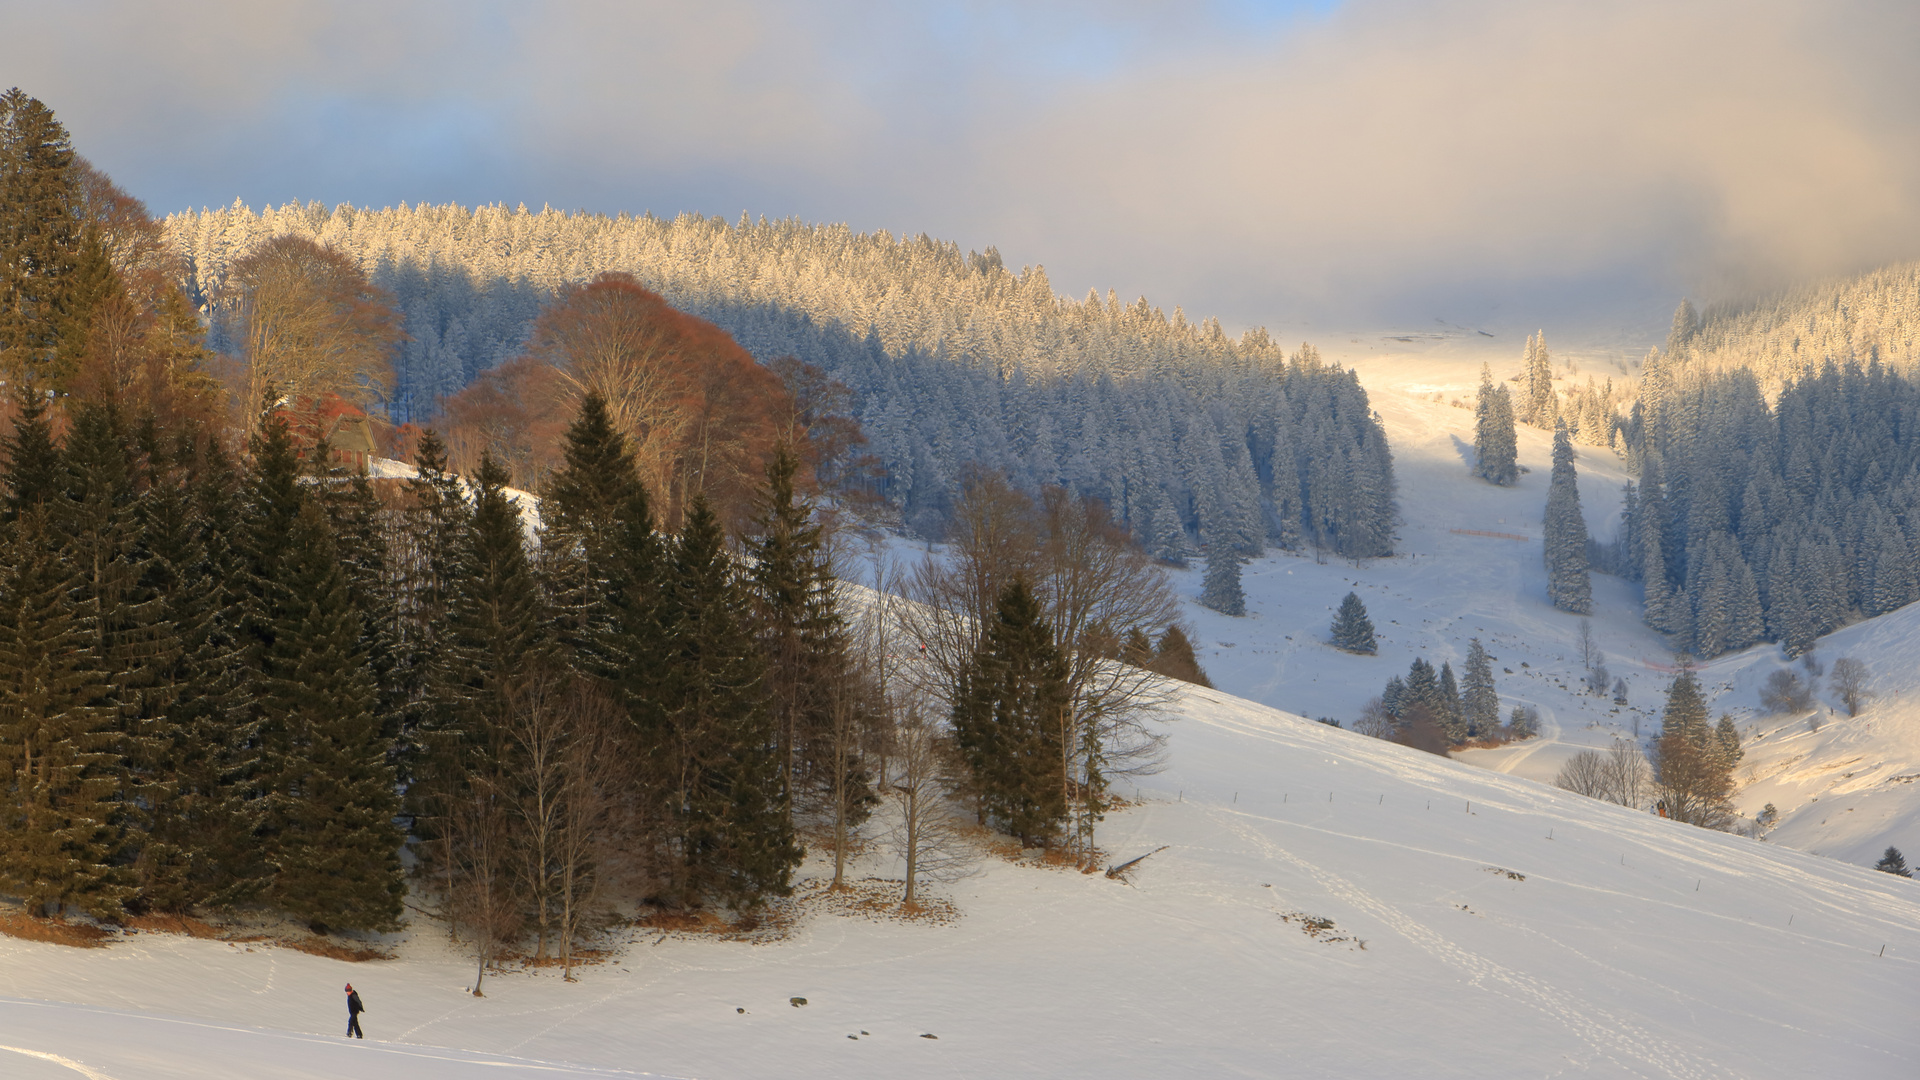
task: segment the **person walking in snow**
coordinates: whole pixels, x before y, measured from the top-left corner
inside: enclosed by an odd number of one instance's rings
[[[364,1038],[358,1018],[365,1008],[361,999],[350,983],[344,988],[347,995],[347,1005],[349,1013],[349,1025],[347,1033],[349,1037]]]

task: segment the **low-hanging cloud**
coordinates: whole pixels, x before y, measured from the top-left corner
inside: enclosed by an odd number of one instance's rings
[[[82,149],[160,209],[243,200],[522,202],[604,210],[786,214],[998,244],[1013,262],[1045,262],[1057,288],[1115,287],[1239,323],[1444,317],[1532,322],[1536,312],[1647,312],[1683,293],[1714,297],[1920,254],[1920,78],[1906,55],[1920,38],[1920,10],[1901,2],[1557,0],[1353,0],[1324,11],[1156,3],[1026,5],[978,0],[935,6],[711,0],[699,5],[578,0],[537,5],[433,0],[46,4],[0,0],[0,82],[18,83],[59,110]]]

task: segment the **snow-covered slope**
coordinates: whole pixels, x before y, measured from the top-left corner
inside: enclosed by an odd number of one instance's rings
[[[1611,674],[1629,683],[1629,707],[1580,690],[1579,618],[1554,610],[1546,599],[1541,537],[1551,441],[1547,432],[1520,429],[1520,464],[1529,470],[1513,488],[1497,488],[1469,476],[1474,418],[1470,407],[1483,360],[1500,379],[1517,371],[1520,349],[1472,334],[1363,335],[1326,348],[1329,359],[1357,367],[1393,444],[1402,515],[1398,557],[1358,564],[1278,554],[1253,562],[1243,572],[1250,615],[1235,620],[1189,604],[1203,664],[1217,686],[1270,705],[1351,725],[1365,702],[1416,656],[1461,667],[1470,637],[1479,637],[1493,655],[1504,712],[1523,702],[1541,710],[1544,737],[1498,749],[1467,751],[1460,758],[1490,769],[1549,782],[1572,753],[1655,733],[1674,661],[1663,638],[1641,623],[1638,586],[1595,574],[1592,630]],[[1823,664],[1847,654],[1868,664],[1878,696],[1860,718],[1834,717],[1817,734],[1807,731],[1807,715],[1779,718],[1761,715],[1758,692],[1768,673],[1788,663],[1777,647],[1763,646],[1707,661],[1700,671],[1715,713],[1730,712],[1749,745],[1737,805],[1751,819],[1770,801],[1782,815],[1769,840],[1869,865],[1889,843],[1920,854],[1920,708],[1920,611],[1915,606],[1834,633],[1815,650]],[[1626,472],[1607,449],[1579,446],[1577,464],[1588,531],[1601,540],[1614,537]],[[1348,656],[1326,643],[1333,612],[1349,589],[1365,601],[1380,638],[1378,657]],[[1618,350],[1572,350],[1579,368],[1572,380],[1627,378]],[[1199,567],[1179,575],[1183,596],[1200,595]],[[1823,716],[1833,698],[1822,692]]]
[[[282,950],[145,934],[87,951],[0,939],[0,1075],[41,1078],[417,1078],[656,1074],[708,1078],[965,1076],[1702,1077],[1912,1077],[1920,1040],[1911,1023],[1920,977],[1920,884],[1795,851],[1668,822],[1306,721],[1212,691],[1190,691],[1171,730],[1171,766],[1103,825],[1102,842],[1116,861],[1159,849],[1123,881],[994,859],[947,891],[960,916],[946,925],[811,912],[777,945],[644,935],[570,985],[551,973],[499,975],[473,999],[468,963],[424,926],[395,961],[353,965]],[[352,980],[369,1004],[366,1043],[340,1042],[345,981]],[[877,851],[859,873],[896,872]]]

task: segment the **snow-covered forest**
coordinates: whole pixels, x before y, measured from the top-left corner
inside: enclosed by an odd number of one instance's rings
[[[1676,343],[1705,367],[1749,369],[1771,386],[1830,360],[1841,363],[1851,360],[1866,364],[1874,361],[1905,369],[1920,363],[1920,262],[1891,265],[1858,276],[1799,286],[1762,299],[1708,307],[1695,322],[1676,326]]]
[[[1320,364],[1311,346],[1289,355],[1261,329],[1229,339],[1218,323],[1092,294],[1078,302],[1056,295],[1042,268],[1011,272],[995,251],[964,253],[952,243],[788,222],[594,215],[493,207],[420,206],[378,210],[291,204],[254,212],[237,204],[225,210],[174,215],[163,222],[167,240],[186,260],[189,292],[211,311],[233,263],[276,235],[307,236],[353,258],[393,296],[410,338],[395,355],[396,387],[388,408],[395,420],[429,421],[441,400],[522,349],[539,310],[557,289],[611,271],[629,273],[679,308],[715,322],[763,362],[789,354],[820,368],[857,392],[857,415],[885,472],[884,493],[910,526],[930,535],[943,530],[958,481],[969,465],[998,470],[1029,491],[1051,483],[1106,500],[1155,555],[1178,560],[1218,538],[1251,555],[1268,543],[1288,548],[1314,544],[1356,558],[1392,552],[1394,485],[1390,452],[1357,378]]]
[[[1920,448],[1913,435],[1920,420],[1920,388],[1896,366],[1843,350],[1844,339],[1804,347],[1790,369],[1778,366],[1779,353],[1704,354],[1689,348],[1691,308],[1682,306],[1668,352],[1645,361],[1637,403],[1624,430],[1624,452],[1641,477],[1627,492],[1620,544],[1600,554],[1599,564],[1645,585],[1647,623],[1671,634],[1677,646],[1707,657],[1771,640],[1797,655],[1817,637],[1856,620],[1891,611],[1920,597],[1915,552],[1920,550]],[[1902,311],[1901,296],[1912,297],[1912,277],[1889,273],[1862,279],[1883,286],[1880,292],[1854,294],[1882,311]],[[1769,371],[1780,380],[1768,394]]]

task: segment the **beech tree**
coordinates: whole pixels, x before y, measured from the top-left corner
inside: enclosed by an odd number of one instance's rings
[[[240,398],[249,404],[261,402],[270,385],[297,407],[333,395],[365,407],[386,400],[392,389],[391,351],[404,333],[384,291],[370,284],[358,264],[338,252],[298,236],[281,235],[234,263],[219,297],[220,318],[226,334],[234,341],[245,371]]]

